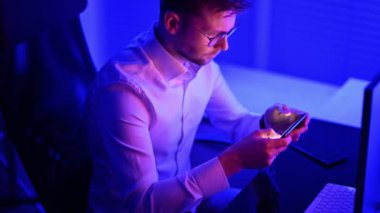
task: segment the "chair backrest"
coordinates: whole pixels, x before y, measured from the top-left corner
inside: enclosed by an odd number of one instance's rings
[[[47,212],[85,212],[87,189],[89,179],[90,165],[89,156],[86,145],[81,138],[84,133],[82,124],[86,110],[85,105],[88,90],[96,73],[82,30],[79,15],[86,5],[87,0],[68,0],[64,1],[50,0],[14,0],[10,1],[0,0],[0,109],[3,113],[5,122],[8,128],[8,135],[14,144],[26,171]]]
[[[8,136],[4,120],[0,110],[0,185],[3,187],[0,187],[0,202],[1,210],[5,212],[19,212],[23,211],[32,212],[45,212],[45,211],[39,200],[39,199],[22,164],[16,151],[14,145],[10,140]]]
[[[0,0],[0,47],[11,47],[19,43],[27,41],[32,37],[37,35],[41,32],[51,28],[60,23],[72,19],[83,11],[86,8],[87,0],[67,0],[63,1],[59,0],[14,0],[10,1],[6,0]]]

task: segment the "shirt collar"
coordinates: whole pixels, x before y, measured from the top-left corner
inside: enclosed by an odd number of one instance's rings
[[[192,80],[196,75],[201,66],[190,61],[184,58],[175,57],[168,52],[161,44],[157,39],[154,32],[154,26],[146,33],[145,41],[142,46],[145,51],[149,56],[158,70],[164,78],[169,84],[169,85],[173,84],[177,84],[182,82],[186,82]]]

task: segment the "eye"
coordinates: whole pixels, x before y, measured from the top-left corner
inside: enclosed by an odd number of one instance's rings
[[[215,38],[219,37],[221,33],[210,33],[212,34],[207,34],[209,38]]]
[[[223,32],[222,32],[221,33],[215,34],[210,35],[210,38],[214,39],[215,38],[222,38],[227,34]]]

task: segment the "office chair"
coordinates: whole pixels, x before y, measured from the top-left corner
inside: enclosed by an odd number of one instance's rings
[[[90,164],[88,151],[82,139],[84,133],[83,126],[86,108],[85,103],[88,89],[96,73],[87,46],[81,27],[79,15],[86,7],[86,0],[68,0],[64,1],[52,0],[14,0],[10,1],[0,0],[0,106],[8,131],[9,138],[15,146],[24,167],[34,187],[43,206],[47,212],[85,212],[87,197],[87,190],[90,172]]]
[[[0,110],[0,185],[3,187],[0,187],[0,212],[18,212],[41,213],[45,212],[45,211],[23,166],[15,149],[14,145],[10,139],[8,135],[3,116]]]

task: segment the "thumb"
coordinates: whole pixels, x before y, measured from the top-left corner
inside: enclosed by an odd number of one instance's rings
[[[256,132],[255,136],[261,138],[271,138],[271,139],[275,138],[279,138],[282,136],[280,135],[271,128],[267,128],[269,129],[264,129]]]

